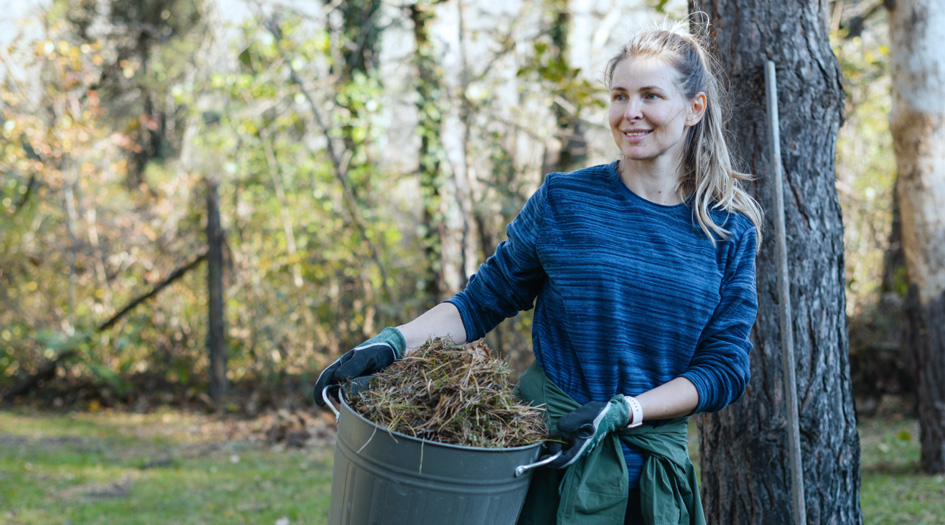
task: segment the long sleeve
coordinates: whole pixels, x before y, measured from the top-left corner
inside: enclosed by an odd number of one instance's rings
[[[744,392],[750,376],[749,353],[751,346],[749,335],[755,320],[758,304],[755,275],[756,234],[754,228],[746,228],[738,239],[729,239],[726,243],[729,249],[720,290],[720,300],[709,322],[704,328],[692,358],[690,367],[683,375],[695,385],[700,396],[696,412],[720,410],[740,397]]]
[[[542,268],[537,251],[537,247],[541,232],[545,203],[545,186],[543,185],[531,197],[518,215],[507,227],[507,240],[499,243],[493,256],[488,259],[471,278],[465,290],[447,301],[456,306],[462,318],[468,341],[478,340],[505,319],[513,316],[521,311],[531,309],[546,276]]]

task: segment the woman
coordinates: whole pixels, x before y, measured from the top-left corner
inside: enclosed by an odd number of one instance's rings
[[[719,89],[708,55],[695,38],[676,29],[648,31],[636,36],[609,63],[605,72],[610,94],[610,125],[620,160],[570,173],[551,173],[507,228],[508,238],[470,280],[465,290],[405,325],[389,329],[341,357],[321,374],[316,388],[381,369],[432,337],[449,337],[458,343],[479,339],[504,319],[534,306],[533,341],[535,360],[518,385],[519,396],[547,406],[550,422],[571,444],[551,466],[536,473],[522,515],[522,523],[704,523],[695,477],[688,458],[685,415],[721,409],[742,395],[749,377],[749,334],[757,309],[754,260],[762,217],[757,203],[740,187],[747,176],[733,171],[723,131]]]

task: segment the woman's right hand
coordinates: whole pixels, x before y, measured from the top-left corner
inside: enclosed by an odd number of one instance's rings
[[[321,372],[315,385],[314,397],[317,405],[322,406],[326,405],[321,392],[327,387],[339,384],[344,381],[372,374],[385,368],[404,356],[406,348],[406,341],[401,331],[396,328],[388,327],[379,334],[344,354]]]

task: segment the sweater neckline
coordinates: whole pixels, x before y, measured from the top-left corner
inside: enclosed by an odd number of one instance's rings
[[[629,197],[629,199],[660,211],[673,211],[686,208],[685,201],[672,205],[664,205],[649,200],[637,194],[626,185],[620,175],[618,165],[619,161],[613,161],[609,166],[609,170],[611,182],[616,186],[618,190]]]

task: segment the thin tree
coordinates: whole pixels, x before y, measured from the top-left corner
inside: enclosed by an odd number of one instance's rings
[[[426,232],[422,239],[423,247],[429,270],[429,276],[425,284],[425,292],[432,300],[439,301],[459,290],[447,290],[444,272],[450,265],[444,256],[444,241],[447,234],[443,203],[446,170],[445,153],[440,140],[444,114],[441,74],[430,33],[432,24],[435,20],[437,0],[420,0],[406,7],[410,19],[413,25],[413,34],[416,48],[413,60],[416,71],[413,84],[417,94],[416,103],[420,141],[418,173],[423,206],[423,222]],[[458,279],[453,278],[453,289],[458,287]]]
[[[772,188],[766,138],[764,64],[771,59],[777,66],[790,292],[794,318],[794,334],[803,467],[808,523],[861,523],[859,504],[859,447],[848,360],[841,210],[837,198],[834,167],[837,133],[842,122],[843,100],[841,73],[829,41],[826,23],[826,2],[757,0],[689,0],[690,12],[707,12],[711,25],[710,38],[731,84],[732,99],[737,101],[731,125],[733,154],[747,164],[744,168],[757,177],[750,189],[765,208],[772,208]],[[767,235],[757,261],[759,312],[752,338],[751,380],[743,398],[724,411],[699,417],[703,499],[709,523],[791,523],[793,515],[785,404],[783,398],[775,245],[772,235]],[[771,213],[767,213],[767,231],[772,233]]]
[[[579,167],[587,160],[587,142],[581,120],[572,107],[564,107],[562,98],[554,101],[553,110],[560,147],[552,153],[548,168],[543,169],[543,173],[554,171],[568,172]],[[570,47],[569,41],[572,30],[572,17],[569,0],[544,0],[543,6],[550,21],[548,29],[552,44],[550,49],[555,63],[561,66],[561,72],[570,70],[568,54]]]
[[[921,442],[921,468],[928,473],[945,472],[945,206],[945,118],[945,5],[939,0],[887,0],[891,46],[892,106],[890,126],[894,141],[898,169],[897,202],[901,220],[902,242],[909,284],[907,303],[908,341],[913,350]]]

